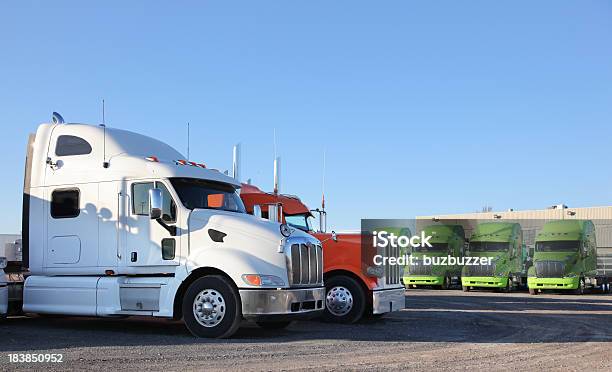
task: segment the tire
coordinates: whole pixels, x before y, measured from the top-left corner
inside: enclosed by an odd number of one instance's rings
[[[533,288],[529,288],[528,290],[530,295],[536,295],[538,294],[537,290]]]
[[[506,286],[504,290],[505,293],[511,293],[513,289],[513,286],[511,277],[508,277],[507,285]]]
[[[182,307],[182,313],[184,322],[188,330],[196,337],[213,338],[227,338],[233,335],[239,327],[242,317],[240,303],[237,292],[231,284],[225,277],[217,275],[212,275],[200,278],[194,281],[188,288],[183,298]]]
[[[364,290],[357,281],[347,276],[335,276],[325,281],[326,293],[325,308],[323,316],[323,320],[330,322],[349,324],[358,321],[364,314],[366,307],[366,298]]]
[[[287,327],[292,323],[291,321],[273,322],[266,321],[262,321],[260,322],[256,322],[257,325],[262,328],[267,329],[274,330],[278,330],[283,329]]]
[[[462,291],[465,292],[469,292],[470,290],[469,286],[462,286]]]

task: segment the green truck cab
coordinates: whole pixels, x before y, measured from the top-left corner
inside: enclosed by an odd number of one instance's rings
[[[449,265],[427,265],[423,264],[423,256],[434,257],[453,257],[458,260],[462,257],[463,249],[465,242],[465,234],[462,225],[430,225],[423,229],[425,235],[432,237],[429,241],[433,247],[415,247],[411,248],[411,256],[414,257],[414,265],[409,264],[405,267],[403,281],[406,288],[416,288],[419,286],[438,286],[445,289],[459,283],[461,272],[461,267],[459,264]]]
[[[523,243],[522,231],[519,223],[495,222],[485,222],[477,225],[470,239],[466,256],[491,258],[490,264],[478,265],[464,265],[462,272],[462,287],[464,291],[479,287],[500,289],[510,291],[514,288],[525,284],[527,275],[527,269],[529,261],[527,251]]]
[[[534,265],[528,270],[528,286],[530,294],[537,294],[539,290],[547,289],[564,290],[573,290],[581,295],[587,285],[596,285],[597,265],[597,249],[594,223],[589,220],[559,220],[547,222],[536,236],[534,255],[533,259]]]

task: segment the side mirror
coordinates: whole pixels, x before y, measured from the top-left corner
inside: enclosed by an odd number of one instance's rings
[[[339,241],[338,240],[337,233],[334,231],[332,231],[330,237],[321,241],[321,243],[328,242],[326,241],[333,240],[335,242]]]
[[[162,192],[159,188],[154,188],[149,190],[149,213],[150,219],[155,220],[161,218],[162,214],[163,198]]]
[[[262,210],[260,205],[254,205],[253,210],[253,215],[259,218],[262,218]]]

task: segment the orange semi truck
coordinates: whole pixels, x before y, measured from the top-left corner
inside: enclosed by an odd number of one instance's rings
[[[258,215],[264,218],[286,223],[292,227],[309,233],[321,241],[323,246],[323,259],[324,281],[326,292],[324,318],[329,321],[344,323],[354,323],[364,316],[379,315],[405,308],[404,290],[399,266],[372,267],[374,251],[362,252],[361,233],[326,233],[326,212],[318,210],[311,210],[296,196],[265,192],[251,184],[242,184],[240,195],[248,213]],[[313,212],[319,214],[319,228],[315,230]],[[295,272],[291,275],[300,275]]]

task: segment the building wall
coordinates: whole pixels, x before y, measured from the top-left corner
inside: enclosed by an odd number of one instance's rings
[[[11,250],[7,250],[7,245],[14,243],[16,240],[21,239],[21,235],[15,234],[0,234],[0,257],[6,257],[10,260],[14,259],[15,252],[13,252],[12,248]]]
[[[488,212],[476,213],[453,214],[430,216],[417,216],[417,231],[429,224],[434,223],[434,219],[438,219],[444,223],[454,223],[463,225],[466,232],[466,237],[470,236],[475,225],[480,222],[489,221],[495,221],[516,222],[520,223],[523,231],[524,242],[529,246],[533,245],[537,232],[548,220],[561,219],[585,219],[592,220],[596,229],[596,236],[599,252],[612,254],[612,206],[605,206],[603,207],[568,208],[515,211]]]

